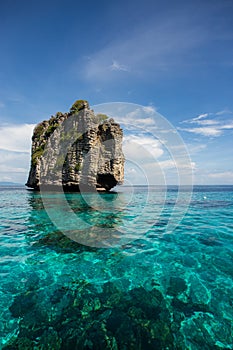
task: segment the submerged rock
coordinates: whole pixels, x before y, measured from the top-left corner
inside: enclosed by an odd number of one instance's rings
[[[171,275],[170,279],[170,283],[169,287],[167,291],[168,294],[172,296],[175,296],[185,291],[186,291],[187,287],[185,280],[179,277],[172,277]]]
[[[43,288],[38,291],[30,292],[28,304],[31,303],[30,308],[21,306],[28,292],[27,290],[16,296],[10,309],[14,317],[19,318],[19,328],[17,334],[13,336],[3,348],[4,350],[23,349],[43,349],[66,350],[73,349],[88,350],[113,350],[126,349],[133,350],[176,349],[175,340],[171,328],[172,324],[170,314],[163,296],[156,288],[149,291],[141,287],[126,291],[120,290],[114,283],[110,282],[103,284],[101,290],[97,291],[96,285],[80,280],[75,280],[70,283],[52,291],[49,297]],[[20,349],[19,344],[24,344]]]
[[[59,112],[48,120],[42,122],[35,127],[32,139],[31,168],[26,186],[37,190],[46,189],[63,189],[73,191],[83,191],[99,189],[108,190],[117,185],[123,183],[124,173],[124,156],[122,150],[122,144],[123,132],[119,125],[112,118],[108,119],[107,115],[101,114],[95,115],[93,111],[89,109],[88,101],[78,100],[73,105],[68,113],[64,113]]]

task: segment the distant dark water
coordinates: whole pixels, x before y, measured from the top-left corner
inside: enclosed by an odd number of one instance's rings
[[[69,220],[69,212],[62,204],[61,193],[47,193],[43,202],[40,194],[18,187],[0,188],[0,343],[4,349],[199,349],[233,349],[233,186],[195,186],[189,203],[189,189],[183,186],[179,194],[176,186],[169,186],[167,190],[156,187],[137,186],[133,189],[119,186],[117,194],[90,195],[83,199],[80,194],[66,194],[66,200],[80,222],[76,236],[78,242],[69,239],[52,222],[44,208],[45,203],[53,213],[55,222],[64,224],[64,232],[69,235],[76,225]],[[99,236],[109,244],[109,249],[95,247],[92,240]],[[79,238],[91,242],[92,246],[80,245]],[[89,229],[84,228],[87,222]]]

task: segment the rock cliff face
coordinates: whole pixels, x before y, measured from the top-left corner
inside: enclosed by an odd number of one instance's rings
[[[119,125],[113,120],[102,114],[96,114],[90,109],[87,101],[79,100],[74,103],[69,112],[64,114],[59,112],[47,121],[44,121],[35,127],[32,139],[31,168],[26,186],[37,190],[42,189],[61,189],[75,191],[85,191],[99,189],[109,190],[116,185],[123,183],[124,173],[124,156],[122,150],[122,144],[123,132]]]

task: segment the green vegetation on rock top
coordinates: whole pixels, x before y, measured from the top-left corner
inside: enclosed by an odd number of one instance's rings
[[[88,101],[84,100],[76,100],[75,102],[70,109],[70,112],[73,113],[77,112],[85,108],[85,107],[89,108],[89,104]]]
[[[43,133],[45,129],[45,125],[44,127],[43,123],[38,124],[34,129],[33,138],[33,140],[40,137]]]
[[[100,113],[96,115],[96,117],[99,123],[102,122],[106,121],[108,118],[109,117],[105,114]]]

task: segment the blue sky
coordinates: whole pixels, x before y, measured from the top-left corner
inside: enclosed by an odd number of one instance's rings
[[[166,118],[177,129],[187,145],[192,160],[195,177],[194,182],[202,184],[233,184],[233,38],[233,0],[189,1],[84,1],[23,1],[0,2],[0,43],[1,47],[0,66],[0,181],[25,181],[29,164],[30,138],[33,125],[47,118],[58,111],[67,111],[74,101],[81,98],[87,99],[93,105],[110,102],[128,102],[152,107]]]

